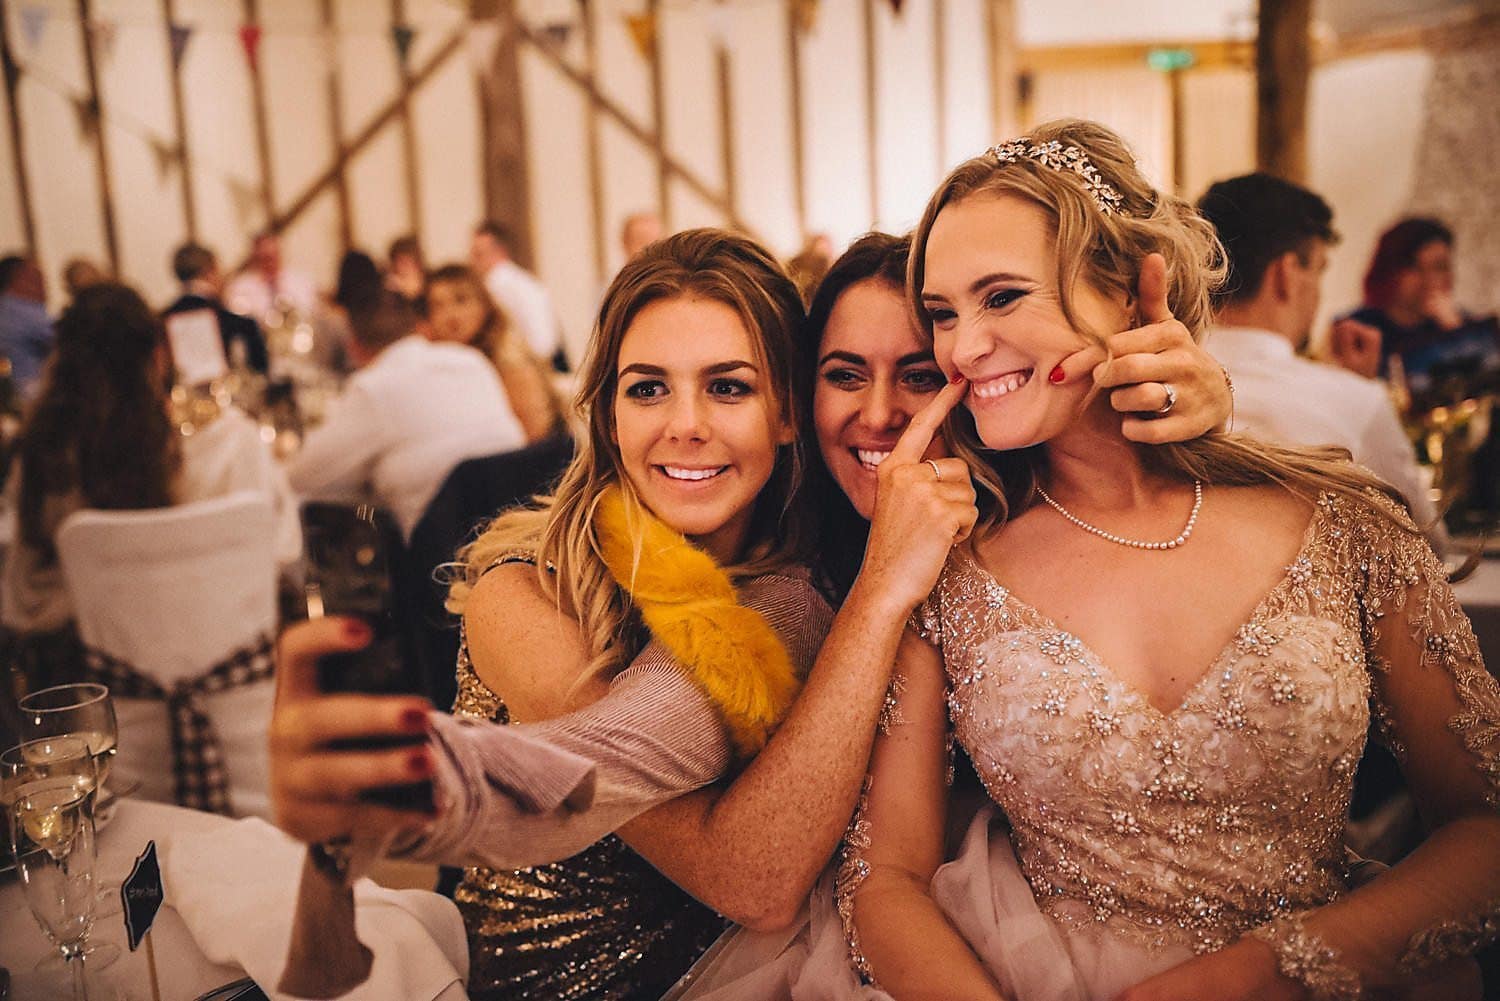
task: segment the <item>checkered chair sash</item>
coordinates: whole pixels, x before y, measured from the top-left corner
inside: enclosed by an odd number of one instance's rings
[[[223,750],[211,719],[200,703],[200,697],[273,677],[273,637],[264,634],[254,643],[236,651],[194,678],[181,680],[167,688],[129,664],[92,647],[85,650],[87,680],[105,684],[116,697],[164,700],[168,713],[173,756],[175,799],[180,806],[232,816],[228,779]]]

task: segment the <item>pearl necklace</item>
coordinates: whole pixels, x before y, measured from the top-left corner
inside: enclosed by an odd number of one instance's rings
[[[1147,550],[1168,550],[1177,548],[1184,544],[1194,531],[1203,500],[1203,481],[1195,481],[1194,490],[1195,500],[1186,524],[1179,535],[1169,541],[1149,542],[1125,538],[1103,530],[1077,517],[1052,498],[1045,490],[1038,486],[1037,491],[1045,502],[1070,522],[1080,528],[1113,543],[1132,548]]]

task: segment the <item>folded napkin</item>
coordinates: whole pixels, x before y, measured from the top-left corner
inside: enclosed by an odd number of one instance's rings
[[[215,828],[211,833],[184,833],[157,838],[167,901],[180,915],[201,950],[215,963],[240,965],[275,1001],[297,997],[276,990],[287,960],[306,848],[259,819],[247,819]],[[452,902],[436,894],[417,890],[387,890],[364,878],[354,884],[354,918],[359,938],[374,956],[368,978],[343,996],[353,1001],[430,1000],[468,975],[467,943],[461,917]]]

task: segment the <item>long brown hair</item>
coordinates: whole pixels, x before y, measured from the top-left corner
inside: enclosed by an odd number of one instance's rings
[[[53,558],[54,550],[44,515],[46,498],[78,491],[86,507],[102,509],[139,509],[171,506],[174,481],[180,462],[179,438],[168,416],[165,379],[158,366],[165,339],[158,321],[137,293],[124,285],[105,283],[83,289],[55,324],[55,347],[40,392],[19,439],[19,523],[22,542]]]
[[[603,562],[594,528],[595,510],[605,489],[618,484],[631,505],[640,505],[623,466],[615,436],[614,403],[620,347],[635,316],[650,303],[684,296],[712,300],[733,308],[747,329],[782,419],[798,431],[795,441],[779,448],[772,475],[756,501],[744,552],[736,564],[724,568],[734,580],[808,561],[813,536],[802,492],[809,422],[804,381],[810,378],[810,366],[800,355],[798,332],[804,317],[799,292],[772,256],[755,243],[721,230],[699,229],[681,232],[650,245],[623,267],[606,293],[579,380],[575,404],[588,430],[554,493],[528,508],[502,514],[460,555],[462,574],[451,583],[448,608],[459,614],[479,577],[502,555],[520,550],[535,554],[540,584],[581,627],[591,655],[590,675],[618,670],[636,652],[629,638],[638,634],[638,614]]]
[[[468,344],[479,350],[493,361],[499,359],[502,342],[509,334],[507,318],[497,305],[484,284],[468,265],[454,263],[441,266],[428,274],[427,281],[428,296],[433,285],[441,283],[463,285],[479,301],[484,304],[485,312],[480,329]]]
[[[1098,123],[1069,119],[1046,123],[1030,131],[1026,138],[1037,146],[1051,142],[1078,148],[1124,199],[1119,211],[1106,214],[1076,174],[1050,168],[1029,157],[1004,164],[988,153],[964,162],[948,175],[933,195],[913,236],[907,277],[908,293],[921,329],[932,338],[932,317],[920,306],[928,241],[936,218],[945,207],[977,195],[1019,197],[1043,209],[1052,224],[1057,256],[1057,289],[1062,313],[1072,328],[1107,349],[1106,331],[1089,330],[1075,311],[1075,290],[1083,283],[1113,298],[1134,298],[1142,260],[1152,252],[1163,254],[1167,264],[1169,308],[1198,341],[1210,323],[1210,292],[1225,280],[1224,252],[1211,226],[1186,201],[1155,190],[1141,173],[1130,150],[1118,135]],[[1312,502],[1328,490],[1388,514],[1367,492],[1375,489],[1405,506],[1400,494],[1349,461],[1348,450],[1287,448],[1240,435],[1213,432],[1188,442],[1137,446],[1148,469],[1177,479],[1229,486],[1276,484]],[[949,447],[970,464],[979,494],[980,531],[1003,524],[1011,511],[1023,511],[1035,501],[1040,476],[1045,470],[1045,451],[1039,446],[997,453],[984,447],[968,410],[956,407],[944,428]]]

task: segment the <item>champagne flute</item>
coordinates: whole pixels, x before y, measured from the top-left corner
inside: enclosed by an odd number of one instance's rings
[[[55,686],[32,692],[17,701],[22,717],[23,737],[30,739],[66,735],[79,737],[86,741],[96,764],[96,802],[90,806],[99,822],[107,821],[112,802],[107,795],[106,785],[117,749],[117,725],[114,705],[107,686],[97,683],[76,683]],[[119,913],[118,884],[110,880],[99,891],[100,917]],[[103,813],[96,808],[104,805]]]
[[[16,799],[6,807],[11,844],[28,908],[44,933],[57,946],[65,969],[69,972],[75,1001],[87,998],[85,958],[88,936],[94,923],[96,906],[95,879],[96,847],[93,817],[88,808],[88,794],[80,792],[67,775],[22,782],[16,789]]]
[[[0,801],[8,812],[21,808],[24,799],[28,806],[22,815],[20,831],[31,843],[54,851],[70,837],[73,824],[71,811],[53,808],[76,797],[83,797],[82,809],[92,823],[97,799],[96,764],[85,740],[75,734],[33,740],[0,752]],[[86,946],[85,952],[95,968],[103,969],[120,956],[119,948],[107,942]],[[97,895],[94,916],[118,912],[117,893],[101,889]],[[41,960],[37,968],[61,968],[66,961],[55,954]]]

